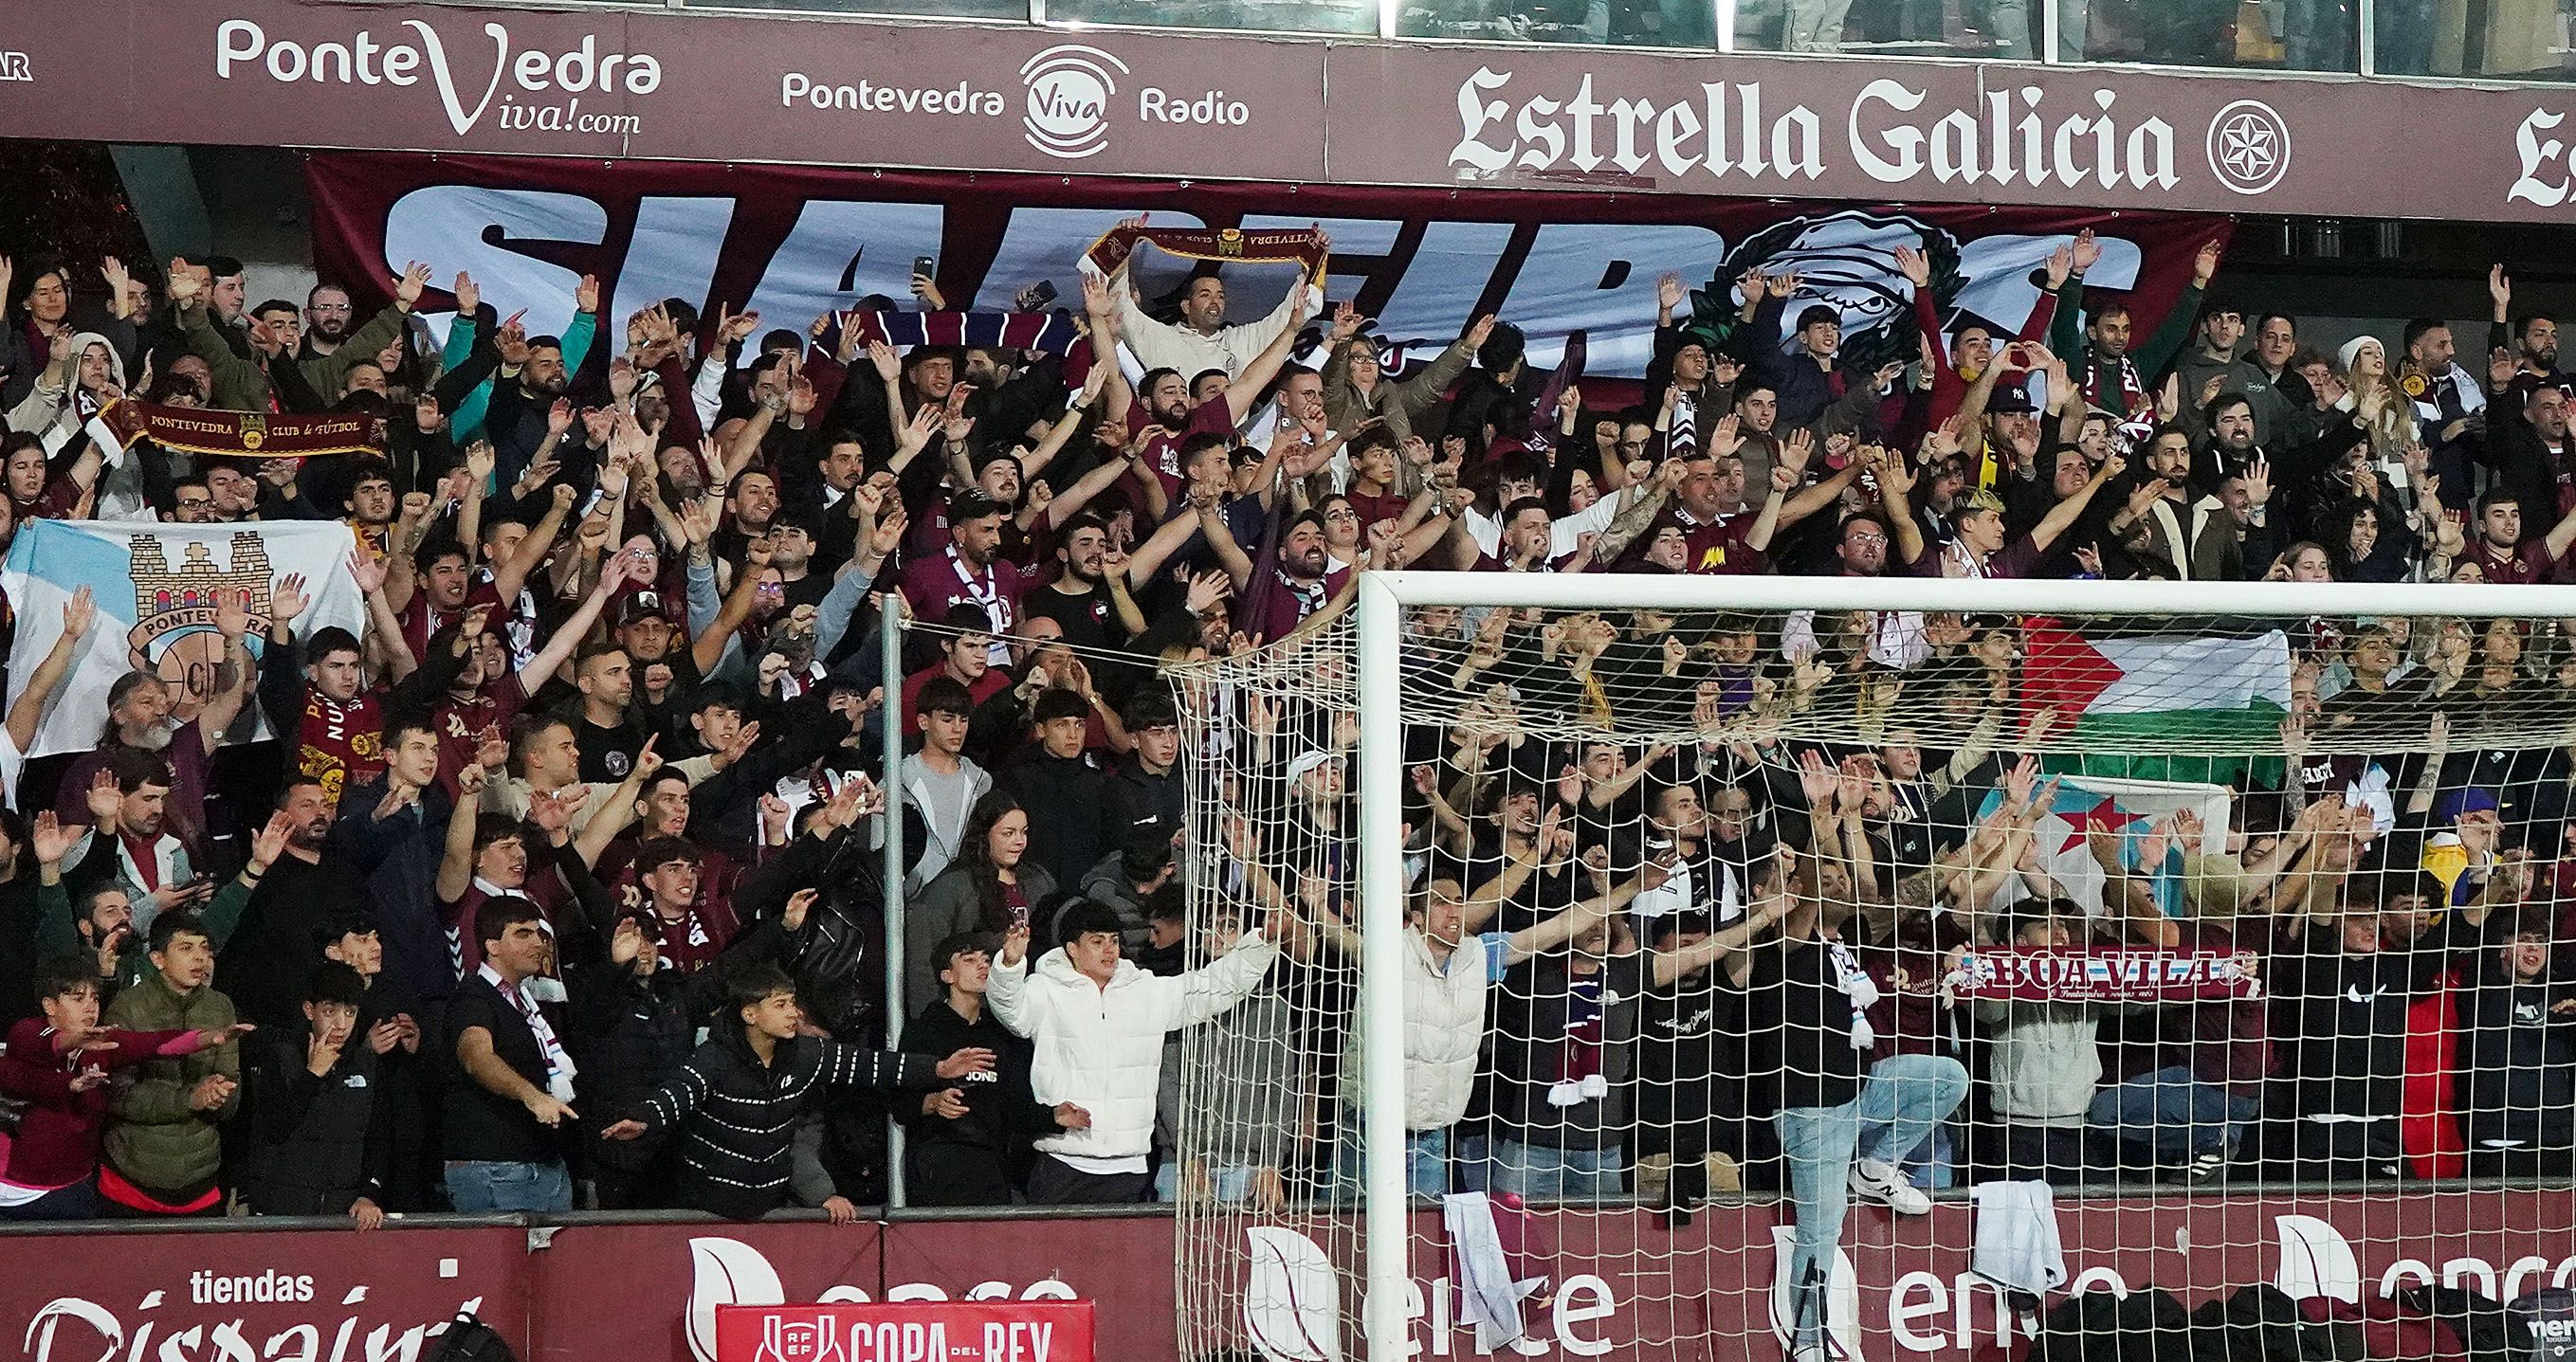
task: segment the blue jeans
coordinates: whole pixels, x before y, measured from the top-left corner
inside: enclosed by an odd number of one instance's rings
[[[1209,1167],[1207,1179],[1210,1194],[1217,1205],[1240,1205],[1250,1203],[1253,1178],[1257,1170],[1255,1166],[1219,1163]],[[1156,1198],[1161,1203],[1177,1202],[1180,1162],[1177,1157],[1169,1157],[1157,1168],[1154,1179]]]
[[[1923,1142],[1933,1128],[1948,1117],[1966,1096],[1969,1075],[1956,1060],[1932,1055],[1896,1055],[1873,1065],[1852,1102],[1829,1108],[1782,1108],[1773,1115],[1788,1170],[1795,1225],[1795,1253],[1791,1266],[1795,1306],[1796,1347],[1820,1343],[1825,1336],[1824,1299],[1847,1210],[1848,1180],[1856,1158],[1891,1164]],[[1869,1143],[1861,1141],[1864,1128],[1875,1130]]]
[[[1496,1140],[1489,1181],[1490,1190],[1497,1194],[1516,1194],[1524,1198],[1614,1199],[1623,1195],[1625,1167],[1621,1151],[1617,1146],[1600,1149],[1561,1149],[1502,1139]]]
[[[570,1182],[563,1164],[489,1161],[450,1161],[445,1164],[444,1177],[452,1208],[459,1213],[520,1212],[538,1213],[568,1210],[573,1202]]]
[[[1449,1192],[1448,1130],[1440,1129],[1407,1132],[1406,1143],[1407,1184],[1410,1196],[1437,1200]],[[1365,1182],[1363,1134],[1358,1113],[1346,1106],[1341,1112],[1335,1180],[1344,1196],[1357,1194]]]
[[[2244,1124],[2257,1114],[2259,1103],[2254,1097],[2232,1098],[2222,1088],[2197,1080],[2187,1066],[2174,1066],[2139,1075],[2098,1093],[2088,1109],[2088,1126],[2122,1145],[2149,1149],[2157,1163],[2182,1163],[2199,1154],[2230,1147]]]

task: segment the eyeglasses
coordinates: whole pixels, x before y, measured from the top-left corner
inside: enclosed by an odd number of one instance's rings
[[[178,509],[201,509],[211,507],[213,503],[210,498],[202,497],[182,497],[175,502]]]
[[[1888,536],[1873,532],[1864,531],[1847,536],[1848,542],[1861,546],[1884,546],[1890,542]]]

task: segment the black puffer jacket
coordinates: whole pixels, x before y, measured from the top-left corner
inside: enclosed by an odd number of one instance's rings
[[[677,1131],[680,1205],[736,1219],[755,1219],[784,1203],[788,1195],[795,1128],[805,1112],[819,1108],[834,1088],[921,1092],[934,1086],[937,1060],[802,1036],[779,1043],[772,1063],[764,1067],[752,1050],[742,1025],[732,1021],[700,1048],[681,1069],[629,1114],[647,1125],[647,1138]]]
[[[384,1100],[381,1069],[363,1031],[354,1032],[327,1074],[315,1077],[307,1065],[307,1031],[302,1030],[267,1047],[253,1073],[253,1145],[242,1193],[247,1204],[261,1215],[344,1215],[361,1195],[382,1202],[391,1149],[393,1103]]]

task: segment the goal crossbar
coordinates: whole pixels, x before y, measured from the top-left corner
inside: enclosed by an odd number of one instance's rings
[[[1403,967],[1404,944],[1402,658],[1405,610],[1429,606],[1555,610],[1642,609],[1661,611],[1902,611],[2021,615],[2232,616],[2245,618],[2370,617],[2504,617],[2576,619],[2576,587],[2475,584],[2232,583],[1914,578],[1734,577],[1385,571],[1362,574],[1355,606],[1359,701],[1358,771],[1362,963],[1365,1338],[1367,1362],[1407,1362],[1409,1200],[1405,1161]]]

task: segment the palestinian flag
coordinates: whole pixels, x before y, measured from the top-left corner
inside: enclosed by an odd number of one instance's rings
[[[2061,723],[2052,740],[2084,749],[2081,771],[2122,778],[2234,783],[2249,771],[2261,779],[2277,758],[2256,766],[2248,757],[2273,750],[2290,696],[2292,657],[2288,636],[2278,630],[2242,638],[2142,635],[2089,639],[2050,621],[2036,621],[2025,628],[2021,695],[2026,719],[2044,709],[2057,710]]]

